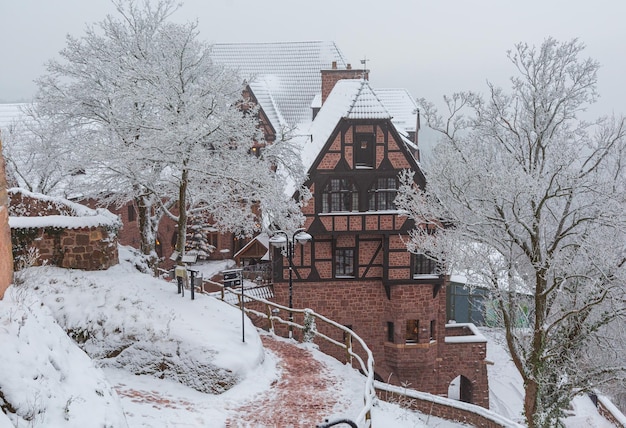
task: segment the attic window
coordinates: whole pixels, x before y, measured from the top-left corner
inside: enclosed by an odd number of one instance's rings
[[[358,133],[355,135],[354,154],[354,162],[356,168],[373,168],[375,164],[375,141],[374,134],[363,134]]]

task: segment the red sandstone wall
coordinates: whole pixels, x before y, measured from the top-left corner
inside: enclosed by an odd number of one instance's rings
[[[28,241],[33,238],[29,246],[38,250],[39,258],[35,261],[35,265],[41,265],[45,263],[65,268],[89,270],[103,270],[119,263],[117,244],[117,239],[109,237],[109,232],[103,227],[71,229],[50,228],[29,229],[26,233],[24,229],[12,230],[13,241],[17,242],[24,233],[29,235]],[[16,254],[23,253],[27,248],[16,248]]]
[[[8,223],[8,206],[7,185],[4,159],[2,155],[2,143],[0,139],[0,299],[2,299],[6,290],[12,282],[13,278],[13,263],[11,247],[11,240],[10,231]]]
[[[349,326],[363,339],[374,354],[376,373],[382,381],[398,385],[409,383],[412,388],[447,397],[450,382],[460,375],[465,376],[472,384],[472,403],[489,408],[487,371],[485,363],[486,343],[471,343],[451,344],[445,342],[446,332],[445,305],[446,299],[445,284],[437,288],[432,284],[405,283],[391,286],[391,300],[387,296],[381,279],[361,280],[332,280],[332,262],[317,262],[317,270],[324,280],[313,282],[298,281],[298,277],[306,278],[308,269],[296,267],[293,284],[293,308],[309,308],[343,325]],[[289,286],[288,281],[274,283],[275,302],[288,307]],[[418,343],[405,343],[406,320],[419,320],[420,329]],[[323,351],[343,362],[345,358],[344,352],[332,345],[320,340],[316,342]],[[326,242],[315,242],[315,253],[318,258],[329,258],[330,244]],[[318,330],[336,340],[343,343],[342,335],[334,329],[318,324]],[[388,341],[387,322],[394,323],[394,341]],[[349,245],[354,236],[339,236],[339,242]],[[431,341],[430,326],[432,320],[435,324],[435,335]],[[298,313],[294,319],[300,325],[303,321]],[[303,258],[308,265],[309,254],[307,250]],[[297,253],[295,260],[302,260]],[[278,334],[285,334],[278,329]]]
[[[90,270],[97,270],[106,269],[118,263],[118,241],[116,233],[108,230],[105,225],[93,227],[66,228],[58,227],[45,227],[11,228],[11,236],[12,252],[15,256],[15,268],[28,259],[29,249],[36,249],[38,253],[38,259],[28,261],[38,266],[45,263],[60,267]],[[19,192],[10,194],[11,215],[15,216],[34,217],[57,215],[73,216],[73,209],[56,200],[41,199]]]
[[[411,397],[402,399],[409,408],[427,414],[445,419],[458,421],[469,425],[473,427],[488,428],[500,428],[510,426],[505,423],[500,423],[490,418],[466,409],[449,406],[431,401]],[[399,398],[397,394],[377,389],[376,391],[377,395],[381,400],[393,402]]]

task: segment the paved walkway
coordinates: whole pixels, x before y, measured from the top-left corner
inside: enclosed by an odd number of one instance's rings
[[[339,399],[333,393],[334,382],[327,369],[306,350],[267,335],[262,335],[262,340],[266,349],[275,353],[279,359],[280,377],[273,385],[271,389],[258,396],[252,401],[243,406],[237,411],[237,415],[229,419],[226,423],[227,428],[268,428],[313,427],[323,422],[332,412]]]

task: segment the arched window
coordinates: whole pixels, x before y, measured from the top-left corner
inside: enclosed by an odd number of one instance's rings
[[[333,212],[358,211],[359,207],[358,194],[358,190],[351,179],[330,179],[322,194],[322,212],[326,213]]]
[[[396,197],[397,191],[397,179],[394,177],[379,177],[369,189],[369,211],[395,210],[396,208],[393,202]]]

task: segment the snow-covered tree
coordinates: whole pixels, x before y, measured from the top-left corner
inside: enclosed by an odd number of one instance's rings
[[[73,167],[74,154],[71,148],[67,143],[72,137],[64,123],[55,122],[52,118],[41,115],[36,106],[30,104],[21,107],[22,115],[8,126],[2,136],[5,143],[3,150],[7,166],[7,173],[15,183],[13,184],[33,192],[67,197],[72,176],[81,173],[80,169]]]
[[[216,247],[210,243],[210,235],[215,229],[206,217],[201,215],[190,215],[188,221],[189,226],[187,231],[186,248],[186,253],[195,253],[199,260],[207,260]]]
[[[249,153],[254,144],[263,140],[255,107],[242,98],[245,83],[237,74],[213,62],[210,56],[210,46],[198,40],[197,23],[179,24],[167,23],[158,31],[148,49],[148,66],[136,69],[132,76],[133,83],[143,95],[144,108],[152,113],[147,123],[151,137],[140,150],[143,155],[157,160],[164,167],[158,189],[151,187],[153,193],[171,197],[176,194],[176,210],[165,209],[166,214],[178,223],[178,240],[176,249],[180,254],[184,254],[188,215],[200,212],[209,213],[220,231],[231,231],[241,236],[249,236],[260,229],[259,209],[268,214],[280,212],[279,219],[289,217],[302,221],[298,204],[284,193],[284,182],[277,179],[273,169],[275,159],[264,156],[257,157]],[[284,140],[273,143],[276,147],[291,146],[289,141]],[[268,152],[273,153],[279,149],[275,148]]]
[[[525,383],[524,411],[529,427],[555,426],[574,395],[616,380],[623,382],[626,366],[622,353],[606,352],[621,339],[612,336],[626,316],[626,144],[624,119],[602,118],[590,123],[580,117],[587,106],[596,100],[597,62],[581,58],[582,44],[576,40],[562,43],[549,38],[538,48],[519,43],[508,55],[517,71],[509,93],[489,83],[486,97],[473,93],[460,93],[444,98],[448,112],[443,118],[432,104],[422,100],[422,113],[430,127],[440,132],[442,137],[426,169],[427,187],[425,191],[414,188],[410,172],[405,172],[396,204],[419,224],[430,223],[438,230],[434,235],[421,228],[413,231],[408,248],[446,262],[451,270],[465,273],[470,284],[489,288],[502,321],[510,354]],[[518,322],[525,316],[529,323]]]
[[[78,191],[86,197],[93,197],[110,204],[122,205],[134,199],[138,210],[142,252],[149,257],[151,265],[155,266],[157,259],[155,248],[157,227],[163,215],[161,204],[172,204],[170,200],[162,201],[145,183],[156,184],[163,169],[158,159],[145,158],[139,151],[140,143],[152,138],[152,131],[145,125],[147,116],[153,112],[147,110],[142,94],[133,79],[133,72],[148,62],[147,55],[155,34],[177,8],[171,0],[162,0],[155,5],[145,2],[144,9],[138,8],[133,1],[121,0],[114,2],[122,19],[109,16],[100,23],[87,26],[85,34],[79,39],[68,34],[66,47],[60,52],[61,60],[50,60],[47,65],[47,74],[37,79],[38,91],[35,101],[38,110],[56,122],[65,123],[77,138],[69,143],[79,163],[90,177]]]
[[[87,184],[82,193],[120,205],[134,199],[137,206],[142,238],[142,251],[156,259],[155,239],[159,221],[165,214],[178,223],[178,241],[176,247],[180,254],[184,253],[188,214],[208,212],[221,231],[231,231],[239,235],[250,235],[263,224],[256,216],[259,206],[263,213],[283,221],[297,223],[302,221],[298,203],[284,196],[284,182],[274,172],[276,158],[251,156],[249,151],[254,141],[261,142],[255,108],[242,98],[245,83],[233,72],[213,63],[210,57],[210,47],[198,39],[197,23],[177,24],[168,21],[176,6],[173,0],[161,0],[155,4],[148,1],[120,0],[115,2],[120,17],[109,16],[97,25],[87,27],[86,34],[79,39],[68,36],[67,46],[61,53],[64,62],[50,61],[47,75],[39,79],[38,105],[48,114],[64,120],[83,136],[80,145],[81,161],[95,178]],[[269,153],[289,153],[290,141],[282,140]],[[286,171],[298,171],[297,165]]]

